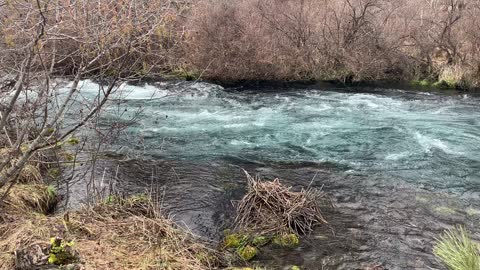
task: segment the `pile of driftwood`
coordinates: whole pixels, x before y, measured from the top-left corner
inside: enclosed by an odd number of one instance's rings
[[[324,193],[318,190],[309,187],[298,192],[292,191],[290,187],[282,185],[278,179],[271,181],[263,181],[258,178],[252,177],[246,172],[248,184],[248,189],[247,193],[236,205],[237,214],[236,223],[237,229],[248,230],[252,230],[263,233],[292,233],[305,234],[311,231],[315,225],[323,224],[328,222],[322,216],[320,208],[321,201],[326,201]]]

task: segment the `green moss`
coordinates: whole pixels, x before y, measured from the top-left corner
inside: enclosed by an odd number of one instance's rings
[[[69,138],[66,142],[69,144],[73,146],[79,144],[80,142],[80,140],[79,139],[75,137],[70,137],[72,138]]]
[[[49,254],[48,263],[54,265],[64,265],[76,262],[78,261],[78,255],[73,251],[74,241],[65,241],[60,238],[55,237],[50,239],[50,247]]]
[[[48,170],[48,175],[53,178],[58,178],[61,174],[61,172],[59,168],[53,168]]]
[[[238,248],[244,246],[248,241],[248,236],[240,233],[229,233],[231,234],[227,234],[224,239],[224,246],[227,248]]]
[[[196,71],[187,69],[187,68],[182,67],[172,72],[172,75],[185,80],[189,81],[193,81],[199,79],[201,75],[197,72]]]
[[[254,238],[252,242],[252,245],[259,247],[263,246],[269,243],[270,241],[270,239],[264,236],[258,236],[254,237]]]
[[[120,198],[118,196],[112,195],[108,195],[105,199],[104,203],[107,204],[113,204],[120,201]]]
[[[127,201],[129,204],[146,203],[150,202],[150,199],[148,195],[144,194],[137,194],[128,198]]]
[[[431,83],[427,80],[413,80],[412,82],[411,80],[411,85],[419,87],[430,87],[431,85]]]
[[[440,80],[442,81],[435,82],[433,85],[433,87],[443,89],[455,89],[457,84],[457,82],[453,80]]]
[[[293,270],[300,270],[302,269],[298,266],[294,265],[293,266],[292,265],[290,269]]]
[[[248,245],[246,245],[246,246],[238,248],[237,251],[237,253],[243,260],[248,261],[249,261],[255,257],[257,253],[257,249],[255,247]]]
[[[48,259],[48,263],[51,264],[58,264],[58,260],[55,254],[50,254]]]
[[[47,128],[45,135],[48,136],[52,135],[55,131],[55,129],[53,128]]]
[[[66,160],[71,162],[75,160],[75,156],[73,154],[66,152],[65,151],[64,156]]]
[[[295,234],[285,234],[281,235],[277,235],[273,240],[274,244],[281,246],[288,247],[293,247],[298,245],[299,243],[299,239],[297,235]]]

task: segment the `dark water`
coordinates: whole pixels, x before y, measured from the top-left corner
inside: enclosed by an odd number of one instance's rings
[[[292,264],[300,265],[305,269],[363,269],[368,266],[382,265],[387,269],[444,269],[431,253],[433,240],[444,229],[455,224],[464,224],[476,238],[480,239],[480,99],[471,95],[459,94],[424,93],[391,89],[350,89],[354,91],[327,89],[265,89],[261,91],[237,91],[203,83],[159,83],[154,85],[124,87],[111,104],[103,121],[118,120],[119,115],[125,119],[138,113],[140,121],[125,132],[111,149],[127,158],[122,161],[105,161],[98,168],[98,175],[115,177],[117,188],[130,192],[152,190],[162,198],[164,209],[179,222],[201,236],[218,240],[222,230],[231,226],[233,211],[230,201],[242,198],[246,184],[241,168],[269,179],[279,177],[286,184],[299,188],[311,182],[328,193],[335,205],[335,209],[325,209],[329,225],[320,227],[311,235],[304,237],[301,246],[294,250],[264,250],[258,260],[276,270]],[[85,82],[82,92],[86,95],[97,87],[92,82]]]

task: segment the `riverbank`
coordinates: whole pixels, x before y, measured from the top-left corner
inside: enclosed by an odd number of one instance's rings
[[[52,192],[42,192],[49,187],[38,185],[18,185],[13,187],[0,210],[3,214],[0,223],[0,269],[157,269],[217,269],[224,262],[219,252],[209,248],[193,235],[179,229],[172,221],[159,214],[160,207],[144,194],[123,198],[111,196],[102,201],[90,206],[83,206],[78,209],[56,214],[51,213],[51,208],[55,206],[56,194]],[[53,244],[52,239],[58,239],[58,244]]]
[[[366,92],[370,89],[374,88],[408,90],[416,90],[420,92],[432,92],[452,94],[459,93],[467,93],[474,94],[479,92],[480,88],[476,87],[464,87],[459,83],[455,82],[420,80],[388,80],[366,81],[351,81],[347,82],[339,80],[299,80],[295,81],[261,80],[245,80],[233,81],[211,80],[199,78],[197,81],[220,85],[227,89],[241,91],[244,89],[260,91],[260,90],[271,91],[286,89],[335,89],[339,90],[343,89],[358,92]],[[172,81],[185,79],[181,77],[168,77],[158,78],[149,78],[132,84],[140,84],[162,80]]]
[[[126,269],[208,269],[223,268],[227,254],[214,250],[223,243],[224,229],[233,227],[234,210],[228,207],[232,200],[239,200],[244,196],[246,185],[242,170],[235,166],[228,169],[229,165],[211,164],[200,172],[191,164],[170,163],[164,165],[165,171],[155,170],[164,177],[164,182],[155,183],[163,188],[162,211],[158,213],[159,205],[153,206],[147,196],[139,195],[123,199],[112,195],[92,206],[51,215],[52,192],[44,185],[45,191],[36,196],[40,186],[33,186],[13,205],[8,205],[0,223],[0,231],[3,268],[11,270],[15,249],[28,250],[37,245],[48,248],[51,237],[60,237],[66,241],[75,240],[73,245],[79,252],[85,269],[121,268]],[[261,266],[265,269],[281,269],[295,265],[303,269],[316,269],[320,265],[325,269],[368,269],[374,267],[389,269],[445,268],[433,254],[433,246],[439,235],[446,229],[462,223],[472,235],[474,240],[479,240],[480,233],[476,225],[480,220],[480,203],[474,190],[461,196],[457,194],[420,188],[411,183],[391,182],[365,177],[336,175],[331,169],[317,165],[285,164],[277,165],[243,164],[242,166],[269,179],[282,175],[282,183],[294,186],[295,191],[310,183],[310,187],[321,189],[328,195],[335,207],[322,209],[322,214],[329,223],[316,227],[311,234],[300,237],[298,245],[286,249],[273,246],[262,247],[250,263],[242,265]],[[137,169],[128,162],[123,162],[118,185],[123,193],[138,193],[145,184],[142,179],[142,170],[155,168],[151,164]],[[219,186],[211,181],[215,175],[224,177],[224,184]],[[161,216],[167,214],[173,217],[177,225]],[[189,234],[190,229],[204,238],[198,238]],[[78,193],[75,186],[71,190],[72,194]],[[200,191],[200,186],[206,186],[205,191]],[[158,244],[160,249],[151,249]],[[195,174],[188,173],[194,168]],[[20,194],[14,190],[11,194]]]

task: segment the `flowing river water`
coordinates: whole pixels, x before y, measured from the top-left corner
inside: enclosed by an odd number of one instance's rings
[[[395,89],[351,88],[337,89],[311,86],[307,88],[288,88],[264,87],[260,89],[236,88],[226,89],[212,84],[181,82],[159,82],[138,86],[124,86],[106,110],[105,122],[136,116],[138,121],[122,133],[111,149],[115,154],[99,168],[99,175],[114,175],[119,189],[130,192],[154,191],[160,195],[164,210],[180,223],[204,238],[219,240],[223,229],[231,227],[234,213],[231,201],[240,199],[245,191],[246,181],[241,168],[268,179],[279,177],[283,183],[298,189],[310,185],[323,189],[332,200],[334,208],[324,210],[329,224],[318,227],[311,235],[302,237],[300,246],[292,250],[264,250],[256,259],[275,270],[290,265],[300,265],[304,269],[370,269],[379,264],[386,269],[445,269],[432,254],[433,241],[444,229],[456,224],[464,224],[476,240],[480,237],[480,98],[466,94],[430,93]],[[87,94],[99,90],[95,83],[84,81],[82,91]],[[71,190],[81,197],[83,187],[78,185]]]

